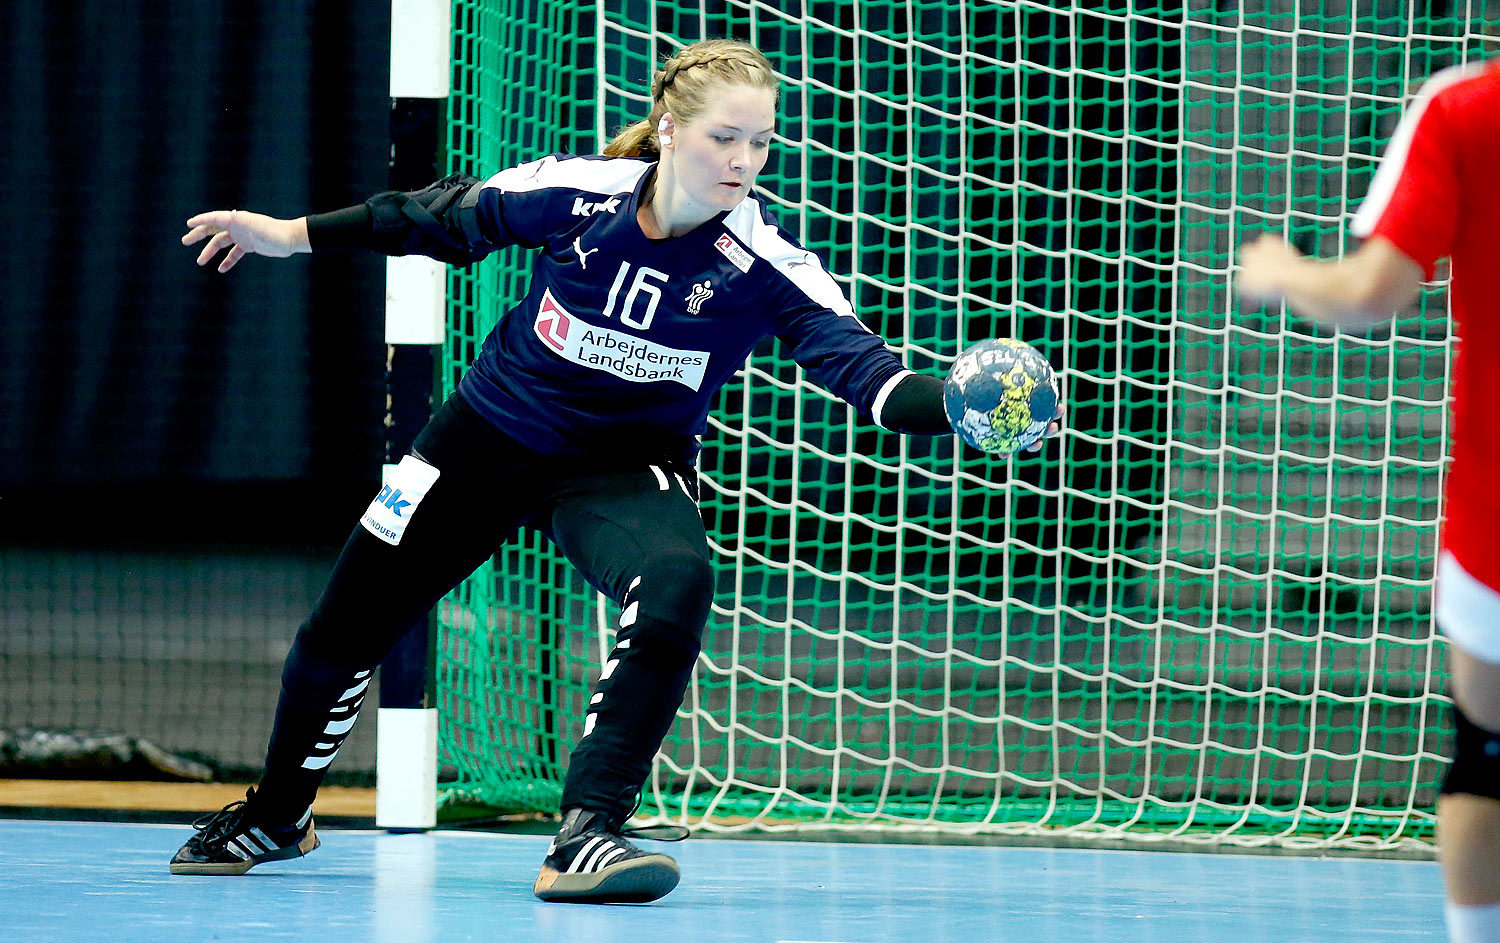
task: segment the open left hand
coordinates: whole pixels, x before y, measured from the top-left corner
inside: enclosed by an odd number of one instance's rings
[[[216,270],[222,273],[228,272],[246,253],[281,258],[309,250],[305,219],[287,220],[242,210],[222,211],[199,213],[186,221],[190,229],[181,239],[183,245],[190,246],[208,238],[196,261],[199,266],[206,265],[219,251],[228,250]]]

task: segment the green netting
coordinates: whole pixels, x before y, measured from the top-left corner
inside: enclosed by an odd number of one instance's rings
[[[1233,247],[1260,230],[1284,231],[1308,250],[1334,254],[1404,101],[1422,76],[1484,49],[1468,14],[1408,16],[1399,2],[1361,3],[1294,15],[1291,2],[1223,7],[1217,3],[815,2],[797,19],[761,3],[601,5],[456,1],[452,168],[483,174],[552,151],[595,152],[606,135],[643,114],[649,70],[682,42],[728,34],[757,42],[785,80],[777,144],[761,186],[786,228],[822,256],[861,314],[916,370],[938,374],[964,345],[992,335],[1025,338],[1061,367],[1071,427],[1045,458],[1005,462],[875,430],[810,383],[776,345],[763,345],[721,397],[704,444],[704,510],[720,583],[697,675],[650,779],[642,812],[720,826],[870,823],[963,831],[1078,832],[1252,843],[1385,845],[1429,841],[1441,755],[1442,656],[1428,608],[1444,450],[1443,396],[1451,349],[1440,288],[1387,333],[1334,337],[1274,312],[1238,311],[1227,285]],[[461,771],[447,795],[514,809],[551,810],[614,616],[540,537],[527,535],[447,600],[441,619],[442,756]],[[450,386],[528,277],[525,255],[510,251],[452,279]]]
[[[526,532],[449,596],[439,613],[438,703],[441,717],[441,754],[461,770],[452,795],[503,808],[555,809],[569,746],[576,736],[577,699],[591,666],[583,656],[586,585],[541,536]],[[449,120],[449,169],[483,176],[551,152],[595,151],[592,54],[593,17],[569,2],[456,2],[453,7],[453,84]],[[451,391],[499,316],[524,293],[530,272],[529,252],[510,248],[466,270],[451,270],[448,338],[444,363],[444,387]]]

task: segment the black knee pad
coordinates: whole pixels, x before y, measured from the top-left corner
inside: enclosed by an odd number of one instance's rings
[[[1454,703],[1452,711],[1457,734],[1453,760],[1441,788],[1441,793],[1445,795],[1458,793],[1500,800],[1500,734],[1478,727]]]
[[[639,616],[649,617],[670,624],[700,640],[713,599],[714,583],[711,565],[705,557],[689,549],[654,552],[642,561],[639,577],[627,592],[625,605],[639,604]]]

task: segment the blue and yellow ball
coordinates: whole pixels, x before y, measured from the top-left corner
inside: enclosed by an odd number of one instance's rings
[[[1018,340],[1001,338],[978,342],[959,355],[944,382],[944,405],[947,418],[957,434],[970,445],[990,454],[1007,455],[1039,442],[1058,415],[1059,391],[1056,375],[1046,358],[1030,345]]]

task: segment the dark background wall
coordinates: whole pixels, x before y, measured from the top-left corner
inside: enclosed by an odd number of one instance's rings
[[[226,276],[192,265],[196,252],[179,245],[186,218],[200,210],[238,207],[289,217],[355,203],[387,184],[389,4],[332,0],[213,4],[177,0],[140,5],[72,0],[9,4],[1,68],[0,285],[0,525],[13,535],[30,534],[231,537],[237,541],[328,539],[335,518],[340,540],[379,476],[383,411],[383,262],[363,256],[246,260]]]
[[[0,775],[18,775],[7,730],[129,735],[208,762],[221,778],[253,779],[258,772],[286,650],[319,591],[335,554],[378,485],[384,440],[384,260],[364,255],[245,259],[227,276],[193,265],[197,250],[180,245],[187,217],[207,209],[245,208],[288,217],[350,205],[387,186],[389,151],[389,4],[337,0],[217,3],[12,0],[0,29],[0,424]],[[366,776],[373,767],[373,721],[358,726],[340,755],[336,778]],[[21,771],[19,775],[102,775],[87,765]]]

